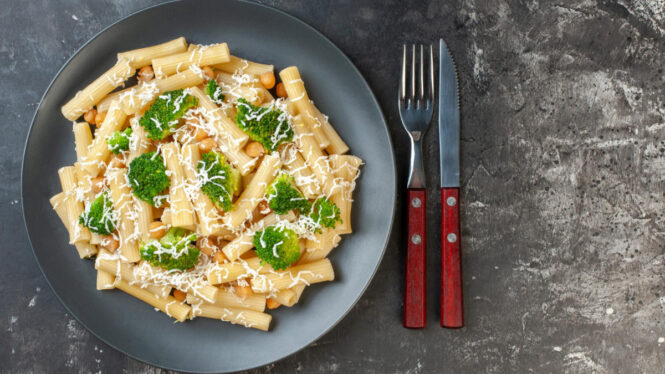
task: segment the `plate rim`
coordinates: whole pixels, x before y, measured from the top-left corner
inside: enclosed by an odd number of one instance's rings
[[[372,271],[368,281],[346,311],[334,320],[332,324],[301,347],[288,353],[281,358],[258,365],[254,365],[240,370],[250,370],[281,361],[305,349],[328,333],[340,323],[351,311],[363,296],[372,282],[383,260],[394,228],[397,196],[397,171],[394,146],[387,121],[380,103],[371,87],[361,72],[349,57],[333,42],[325,35],[310,24],[287,12],[272,6],[247,0],[224,0],[228,2],[234,2],[264,8],[278,13],[300,24],[318,36],[339,53],[350,65],[367,89],[373,102],[378,109],[378,113],[387,135],[393,177],[393,194],[395,198],[390,216],[389,228],[376,265]],[[188,373],[196,373],[192,371],[168,367],[155,362],[150,362],[120,348],[95,332],[75,314],[63,300],[46,275],[33,245],[29,227],[27,223],[24,200],[25,196],[24,178],[25,174],[25,162],[29,144],[37,116],[46,97],[64,69],[91,43],[111,28],[122,22],[139,14],[163,6],[175,3],[183,3],[191,0],[169,0],[142,8],[116,20],[104,27],[79,47],[62,65],[54,75],[41,97],[33,115],[26,136],[21,163],[20,186],[20,200],[23,222],[31,252],[44,279],[60,303],[70,315],[90,333],[105,344],[117,351],[142,363],[168,370],[178,371]]]

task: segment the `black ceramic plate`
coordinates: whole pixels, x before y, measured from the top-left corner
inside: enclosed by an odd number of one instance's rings
[[[369,283],[381,260],[391,228],[395,198],[395,178],[394,161],[388,131],[379,106],[365,80],[345,55],[320,33],[292,16],[265,6],[237,1],[199,1],[166,3],[138,12],[110,26],[82,47],[59,73],[47,90],[37,111],[27,140],[23,165],[22,192],[25,221],[37,261],[54,291],[71,314],[95,335],[113,347],[137,359],[164,368],[194,372],[216,372],[241,370],[267,364],[291,354],[310,344],[339,322],[357,301]],[[48,198],[61,191],[56,169],[76,161],[71,124],[61,116],[60,107],[80,89],[104,72],[115,60],[117,52],[160,43],[180,36],[196,43],[228,42],[232,53],[257,61],[271,63],[278,69],[292,65],[299,66],[310,96],[331,121],[354,153],[366,161],[354,196],[353,223],[354,233],[344,237],[341,244],[330,256],[337,275],[334,282],[315,285],[305,291],[300,303],[291,308],[280,308],[272,313],[273,322],[269,333],[202,318],[179,324],[140,301],[119,291],[96,291],[93,261],[80,260],[72,246],[68,245],[66,232],[49,205]]]

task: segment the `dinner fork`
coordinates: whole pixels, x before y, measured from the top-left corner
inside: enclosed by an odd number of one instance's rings
[[[434,81],[434,67],[433,46],[429,46],[429,83],[425,81],[424,45],[420,45],[420,53],[419,66],[416,66],[416,45],[412,46],[411,53],[410,75],[407,66],[407,45],[403,45],[403,49],[401,77],[398,99],[398,104],[401,121],[409,137],[411,143],[410,166],[407,186],[408,208],[408,226],[404,314],[403,325],[408,328],[423,328],[426,324],[426,201],[425,178],[422,156],[422,140],[430,124],[432,117],[435,92]],[[407,76],[410,76],[409,85],[411,94],[407,94]],[[418,73],[419,78],[417,84],[416,77]],[[427,93],[425,88],[428,84]]]

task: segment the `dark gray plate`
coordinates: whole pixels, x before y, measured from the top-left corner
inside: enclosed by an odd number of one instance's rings
[[[113,347],[137,359],[164,368],[194,372],[234,371],[264,365],[296,352],[314,341],[339,322],[358,300],[369,283],[381,260],[392,225],[396,186],[393,154],[387,128],[379,106],[365,80],[345,55],[320,33],[292,16],[265,6],[237,1],[200,1],[166,3],[134,14],[110,26],[82,47],[59,73],[47,90],[37,111],[26,143],[22,180],[22,193],[25,221],[37,261],[53,290],[73,316],[95,335]],[[277,69],[292,65],[299,67],[311,96],[323,112],[330,115],[331,121],[356,155],[366,161],[354,198],[353,225],[356,232],[344,238],[331,257],[336,273],[336,281],[312,286],[306,290],[300,303],[291,308],[280,308],[273,313],[272,329],[268,333],[207,319],[178,323],[144,303],[119,291],[96,292],[93,263],[79,259],[74,248],[68,245],[66,232],[49,205],[48,198],[60,191],[56,169],[75,162],[73,137],[70,123],[61,116],[59,108],[80,89],[97,77],[111,65],[117,52],[162,42],[183,35],[189,41],[199,43],[228,42],[232,53],[259,61],[273,63]]]

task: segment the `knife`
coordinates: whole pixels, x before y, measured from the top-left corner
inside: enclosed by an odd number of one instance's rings
[[[441,326],[448,328],[459,328],[464,326],[463,309],[462,276],[461,276],[459,195],[460,183],[460,153],[459,148],[460,130],[459,94],[456,67],[453,59],[444,41],[440,38],[439,49],[440,53],[439,66],[439,108],[438,112],[440,157],[441,187],[441,259],[442,263],[441,280]]]

